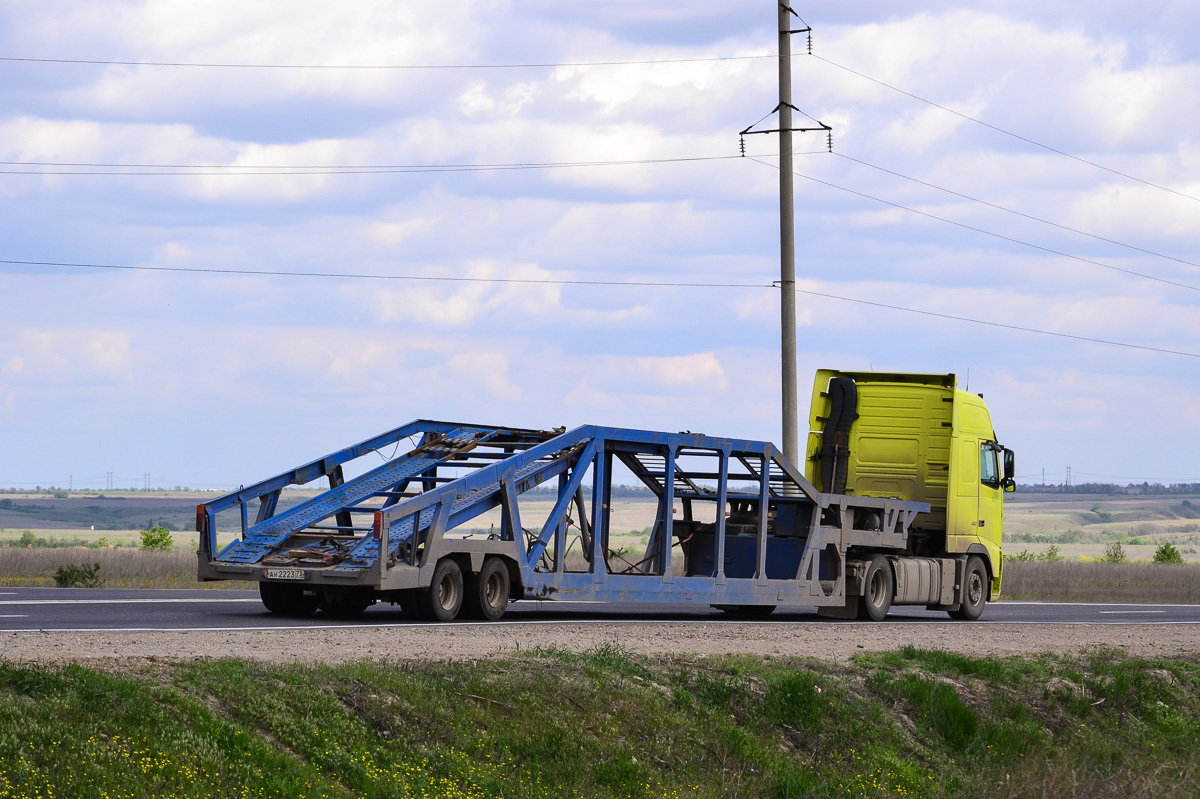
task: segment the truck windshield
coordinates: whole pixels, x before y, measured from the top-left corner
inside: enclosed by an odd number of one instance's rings
[[[989,487],[996,488],[1000,488],[1000,480],[997,457],[997,453],[990,442],[985,442],[981,444],[980,454],[981,456],[980,468],[981,482]]]

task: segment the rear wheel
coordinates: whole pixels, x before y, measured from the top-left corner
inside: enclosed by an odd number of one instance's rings
[[[496,620],[502,617],[508,607],[511,582],[508,568],[500,558],[490,557],[484,561],[483,566],[479,572],[470,576],[467,581],[465,609],[470,618],[488,620]]]
[[[949,615],[954,619],[971,621],[979,618],[982,614],[990,592],[986,569],[981,558],[977,556],[970,556],[967,561],[964,571],[963,586],[960,609],[955,611],[949,611]]]
[[[418,590],[417,599],[422,618],[426,620],[446,622],[451,621],[458,615],[463,603],[464,588],[462,571],[455,561],[447,558],[437,563],[430,586]]]
[[[886,557],[876,554],[868,562],[865,578],[863,595],[859,598],[857,618],[861,620],[881,621],[885,618],[891,607],[895,591],[894,580],[891,566]]]
[[[310,615],[318,608],[320,601],[316,595],[305,593],[302,586],[269,582],[259,582],[260,597],[267,610],[278,615],[301,617]]]

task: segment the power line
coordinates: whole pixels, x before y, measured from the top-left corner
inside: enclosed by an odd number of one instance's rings
[[[968,195],[855,158],[835,151],[836,156],[885,173],[982,205],[1083,236],[1156,257],[1199,268],[1200,264],[1112,239],[1058,223]]]
[[[1196,358],[1200,358],[1200,353],[1195,353],[1147,346],[1052,331],[935,312],[901,306],[807,290],[796,288],[798,293],[922,315],[1024,332],[1057,337],[1126,348]]]
[[[0,161],[0,165],[21,166],[78,167],[145,169],[261,169],[284,170],[327,169],[354,170],[358,169],[379,170],[418,170],[422,171],[443,170],[451,171],[462,170],[552,168],[558,167],[663,163],[737,159],[742,155],[700,156],[654,159],[596,160],[560,162],[518,162],[483,164],[251,164],[163,164],[92,162]],[[826,154],[824,149],[795,155],[814,154]]]
[[[0,62],[11,62],[114,66],[188,67],[193,68],[245,69],[380,70],[456,70],[546,68],[670,64],[737,61],[775,58],[774,54],[688,58],[533,63],[470,64],[276,64],[138,61],[23,57],[0,57]]]
[[[177,267],[34,261],[0,259],[0,264],[80,268],[103,270],[195,273],[204,274],[305,277],[380,280],[473,283],[575,285],[697,288],[774,288],[771,282],[746,283],[681,281],[650,281],[644,280],[618,281],[565,279],[466,277],[442,276],[402,275],[371,273],[343,273],[308,271],[233,269],[225,269],[194,267]]]
[[[100,171],[58,170],[0,170],[1,174],[56,175],[165,176],[239,176],[262,175],[273,176],[347,174],[406,174],[502,171],[681,163],[734,160],[740,155],[669,158],[526,163],[402,165],[184,165],[73,163],[12,162],[0,161],[0,165],[74,167],[86,168],[99,167]],[[257,172],[245,171],[223,171],[203,172],[197,170],[253,170],[277,170]],[[160,170],[189,170],[175,172]]]
[[[1074,255],[963,223],[880,198],[795,171],[798,177],[883,204],[968,230],[1051,254],[1110,270],[1193,291],[1200,291],[1199,287],[1147,274]],[[777,165],[771,164],[756,157],[747,157],[752,161],[774,169],[780,169]]]
[[[891,90],[979,125],[1043,149],[1133,181],[1195,201],[1200,202],[1200,198],[1103,165],[1045,144],[981,120],[907,91],[818,55],[813,57],[832,66],[863,78]]]
[[[72,168],[66,171],[44,170],[0,170],[0,174],[64,175],[197,176],[224,175],[253,176],[284,176],[291,175],[424,173],[529,170],[605,166],[638,165],[732,160],[742,156],[721,156],[564,162],[526,162],[483,164],[338,164],[334,165],[234,164],[164,164],[85,162],[0,161],[0,165],[17,166]],[[1200,264],[1088,232],[946,188],[842,153],[833,152],[838,157],[969,201],[1066,231],[1148,255],[1200,268]],[[822,151],[794,153],[798,156],[826,154]],[[78,168],[96,168],[113,171],[78,171]],[[207,173],[198,170],[239,170]],[[162,170],[188,170],[180,172],[170,172]],[[273,171],[253,172],[260,169]]]
[[[322,272],[200,268],[196,267],[166,267],[0,259],[0,264],[61,267],[112,270],[240,275],[417,281],[469,283],[581,285],[697,288],[740,288],[773,289],[778,288],[777,282],[750,283],[681,281],[618,281],[428,276],[406,275],[327,273]],[[1200,354],[1064,333],[958,316],[797,288],[797,292],[812,296],[884,308],[904,312],[1024,332],[1160,353],[1200,358]]]

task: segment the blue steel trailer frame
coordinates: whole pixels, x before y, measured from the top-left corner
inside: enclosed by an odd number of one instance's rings
[[[450,557],[467,573],[478,573],[488,558],[501,558],[511,575],[512,598],[691,603],[730,606],[846,606],[850,550],[904,554],[912,521],[930,508],[927,503],[819,492],[770,442],[595,426],[549,431],[419,420],[275,477],[197,506],[200,578],[269,580],[282,573],[314,592],[368,591],[373,598],[392,599],[429,587],[439,563]],[[657,513],[642,560],[629,562],[609,550],[613,463],[620,462],[658,498]],[[552,479],[557,483],[551,511],[531,529],[525,528],[518,497]],[[342,464],[420,435],[415,447],[352,479],[344,480]],[[327,477],[329,490],[286,511],[276,513],[282,489]],[[217,551],[217,514],[236,509],[241,517],[241,536]],[[458,533],[468,521],[499,507],[501,527],[485,535]],[[577,528],[585,567],[569,568],[570,528]],[[700,522],[696,510],[711,502],[713,522]],[[259,501],[254,523],[249,523],[249,505]],[[672,560],[678,548],[682,564]]]

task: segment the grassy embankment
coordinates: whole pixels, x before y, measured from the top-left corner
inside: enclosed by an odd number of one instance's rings
[[[492,797],[842,797],[846,796],[981,797],[1143,797],[1200,795],[1196,734],[1200,733],[1200,663],[1137,660],[1106,652],[1078,658],[977,659],[919,650],[859,657],[851,664],[741,657],[648,659],[607,648],[580,655],[551,650],[475,662],[274,666],[232,661],[177,662],[112,673],[83,668],[0,665],[0,797]]]

